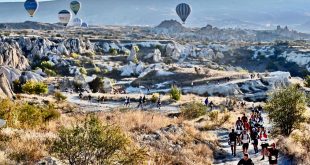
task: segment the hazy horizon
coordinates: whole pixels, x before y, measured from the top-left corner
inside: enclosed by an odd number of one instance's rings
[[[308,28],[310,24],[310,1],[304,0],[258,0],[251,1],[245,0],[184,0],[183,2],[190,4],[192,8],[192,12],[187,21],[185,26],[194,27],[202,27],[208,24],[220,27],[234,27],[256,29],[273,29],[278,25],[284,26],[301,31],[310,32]],[[153,26],[159,25],[160,21],[174,19],[180,21],[175,12],[175,6],[182,1],[176,0],[158,0],[154,1],[150,0],[107,0],[103,1],[93,0],[80,0],[82,3],[82,8],[77,16],[90,24],[97,25],[130,25]],[[70,0],[39,1],[40,6],[34,18],[29,17],[23,7],[23,1],[17,0],[0,0],[0,22],[15,22],[34,21],[52,23],[58,22],[57,15],[58,11],[65,9],[69,9]]]

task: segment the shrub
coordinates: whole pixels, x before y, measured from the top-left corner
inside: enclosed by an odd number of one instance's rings
[[[64,128],[64,127],[59,130],[59,139],[55,140],[53,143],[51,150],[54,153],[59,157],[66,160],[71,164],[141,164],[144,160],[146,155],[144,150],[138,149],[133,146],[130,142],[126,135],[122,132],[120,128],[112,125],[104,125],[100,122],[98,118],[92,116],[87,118],[82,124],[76,124],[71,128]],[[83,155],[91,155],[87,157]]]
[[[68,98],[61,93],[62,92],[56,91],[54,94],[55,99],[58,101],[63,101],[67,99]]]
[[[1,118],[7,121],[7,125],[10,127],[19,128],[33,128],[41,125],[41,124],[46,122],[52,120],[56,119],[60,117],[60,113],[55,109],[53,105],[41,106],[33,105],[26,103],[21,104],[13,102],[13,101],[7,99],[5,100],[0,100],[0,118]]]
[[[154,103],[156,103],[158,100],[160,96],[159,93],[153,93],[151,98],[151,102]]]
[[[41,67],[43,70],[48,69],[53,69],[54,64],[52,62],[48,61],[42,61],[41,63]]]
[[[83,55],[90,58],[94,58],[95,57],[95,53],[91,51],[87,52],[86,51]]]
[[[71,53],[71,57],[75,59],[77,59],[81,56],[79,54],[75,53]]]
[[[118,53],[118,51],[116,49],[112,48],[108,51],[113,55],[117,55]]]
[[[177,89],[177,86],[173,85],[171,88],[170,95],[171,99],[176,100],[177,101],[181,99],[181,91],[178,87]]]
[[[49,76],[55,76],[58,74],[53,70],[49,69],[45,69],[44,72]]]
[[[81,74],[82,74],[86,75],[87,73],[86,69],[83,67],[82,66],[79,70]]]
[[[305,85],[306,87],[310,87],[310,76],[309,75],[305,77]]]
[[[22,87],[22,91],[25,93],[32,94],[47,94],[48,92],[48,86],[42,82],[39,82],[30,81],[26,82]]]
[[[22,93],[22,85],[18,79],[16,80],[14,80],[13,83],[13,91],[16,93]]]
[[[211,121],[217,121],[219,116],[219,111],[213,111],[208,114],[208,115]]]
[[[133,50],[134,48],[135,52],[139,52],[140,50],[140,48],[139,47],[135,45],[134,47],[133,45]]]
[[[207,108],[204,104],[197,102],[191,102],[185,105],[185,106],[181,108],[181,115],[187,119],[193,119],[197,118],[206,114]]]
[[[274,133],[277,134],[281,134],[287,136],[291,134],[293,130],[298,129],[301,123],[305,121],[306,118],[305,118],[304,114],[306,110],[306,98],[303,92],[302,92],[298,90],[300,89],[293,85],[286,88],[276,91],[275,92],[271,94],[270,99],[267,103],[265,107],[269,114],[268,115],[271,121],[274,125]]]
[[[96,77],[94,80],[88,83],[89,86],[92,91],[92,92],[97,93],[95,92],[103,91],[103,84],[104,86],[103,81],[103,79],[99,77]]]
[[[94,73],[98,74],[99,72],[100,74],[101,70],[99,67],[95,67],[94,69]]]

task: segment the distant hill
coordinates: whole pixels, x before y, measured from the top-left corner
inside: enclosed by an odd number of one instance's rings
[[[43,30],[56,30],[63,29],[64,27],[58,24],[42,23],[38,22],[26,21],[22,23],[0,23],[0,29],[26,29]]]
[[[236,27],[245,29],[274,29],[278,24],[282,26],[288,25],[289,28],[299,30],[310,31],[310,29],[303,26],[298,26],[304,24],[309,21],[308,10],[309,12],[310,1],[302,0],[262,0],[258,1],[240,0],[230,0],[230,4],[225,0],[184,0],[192,6],[192,12],[187,21],[185,27],[201,27],[207,24],[211,24],[220,28]],[[80,0],[82,3],[82,8],[78,15],[80,18],[93,25],[132,25],[155,26],[163,20],[167,20],[174,19],[180,21],[175,12],[175,7],[181,1],[177,0],[89,0]],[[40,2],[40,7],[34,18],[29,17],[23,6],[23,2],[0,3],[0,22],[18,22],[31,21],[51,23],[55,23],[58,21],[57,14],[61,9],[69,9],[69,4],[71,0],[51,0],[53,1]]]

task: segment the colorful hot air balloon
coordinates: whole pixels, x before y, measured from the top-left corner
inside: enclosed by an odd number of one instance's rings
[[[81,7],[81,3],[77,1],[73,1],[70,3],[70,7],[74,14],[76,15],[80,9]]]
[[[88,28],[88,24],[85,22],[83,22],[81,26],[81,27]]]
[[[74,18],[73,21],[73,26],[80,27],[82,24],[82,20],[79,18]]]
[[[176,10],[176,12],[180,18],[183,22],[184,24],[186,20],[187,19],[191,12],[191,8],[188,4],[184,3],[180,3],[182,4],[177,5]]]
[[[27,11],[31,17],[33,17],[39,6],[39,3],[35,0],[26,0],[24,4],[24,6]]]
[[[67,25],[71,19],[71,15],[72,16],[70,12],[67,10],[61,10],[58,14],[58,16],[60,23],[64,24],[64,26],[68,26]]]

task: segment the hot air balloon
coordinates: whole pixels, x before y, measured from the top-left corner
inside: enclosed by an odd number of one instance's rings
[[[80,27],[82,24],[82,20],[79,18],[74,18],[73,21],[73,26],[75,26]]]
[[[88,28],[88,24],[85,22],[83,22],[81,26],[81,27]]]
[[[39,3],[35,0],[26,0],[24,4],[24,6],[27,11],[31,17],[33,17],[39,6]]]
[[[70,7],[74,14],[76,15],[80,9],[81,7],[81,3],[77,1],[73,1],[70,3]]]
[[[190,14],[191,12],[191,8],[188,4],[184,3],[180,3],[182,4],[177,5],[176,10],[176,12],[180,18],[183,22],[183,25]]]
[[[67,10],[61,10],[58,14],[58,16],[60,23],[64,24],[64,26],[68,26],[67,25],[71,19],[71,15],[72,16],[70,12]]]

